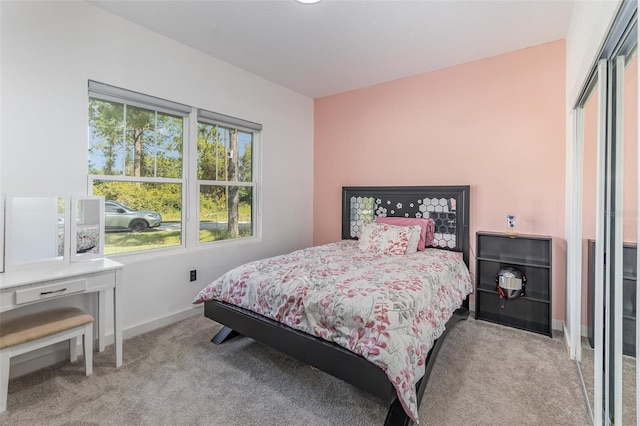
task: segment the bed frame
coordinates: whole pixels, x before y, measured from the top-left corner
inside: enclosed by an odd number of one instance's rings
[[[299,331],[260,315],[224,302],[206,301],[204,315],[224,326],[212,339],[212,343],[219,344],[237,335],[247,336],[332,375],[380,398],[389,405],[385,426],[409,425],[411,421],[397,398],[395,389],[382,369],[362,357],[347,350],[336,344]],[[462,252],[465,263],[469,266],[469,186],[412,186],[408,187],[342,187],[342,239],[357,239],[362,220],[373,220],[377,216],[422,217],[432,217],[436,223],[436,240],[434,245]],[[468,317],[469,300],[467,296],[462,307],[455,311],[447,323],[445,332],[436,340],[427,356],[424,376],[416,383],[417,401],[419,406],[431,371],[438,353],[447,334],[458,322]]]

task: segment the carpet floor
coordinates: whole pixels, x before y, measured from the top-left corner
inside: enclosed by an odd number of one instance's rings
[[[82,362],[64,363],[37,371],[10,381],[7,412],[0,413],[0,425],[373,425],[383,425],[387,410],[380,400],[324,373],[277,352],[251,339],[238,337],[216,347],[209,341],[221,326],[199,315],[160,329],[128,339],[124,342],[124,365],[116,370],[113,364],[113,347],[94,355],[94,374],[84,377]],[[419,412],[421,424],[443,426],[486,425],[588,425],[590,421],[575,365],[569,358],[561,338],[551,338],[472,319],[458,323],[446,339],[438,356]]]
[[[623,355],[622,360],[622,425],[637,425],[636,398],[636,361],[634,357]],[[594,406],[594,350],[590,345],[587,338],[582,338],[582,360],[579,366],[582,373],[588,400],[591,405],[592,411]]]

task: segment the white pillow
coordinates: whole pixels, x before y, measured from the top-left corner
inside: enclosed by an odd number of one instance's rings
[[[359,241],[358,245],[360,250],[365,251],[377,251],[378,242],[378,225],[373,222],[365,222],[362,227],[360,234]]]
[[[360,236],[359,245],[359,250],[395,255],[416,253],[422,229],[419,225],[411,226],[397,226],[380,223],[368,222],[363,225]]]
[[[412,226],[408,226],[410,229],[408,245],[405,254],[411,254],[417,252],[422,230],[422,227],[418,225],[414,225]]]

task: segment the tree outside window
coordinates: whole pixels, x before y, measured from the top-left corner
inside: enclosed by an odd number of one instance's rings
[[[198,183],[200,192],[199,203],[200,227],[199,242],[203,243],[212,241],[244,237],[253,235],[252,211],[253,201],[252,162],[253,133],[244,131],[238,129],[200,121],[198,125]]]

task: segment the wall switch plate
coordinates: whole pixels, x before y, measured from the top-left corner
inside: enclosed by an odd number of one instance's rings
[[[197,273],[196,270],[191,270],[190,273],[190,281],[196,281],[197,277]]]

